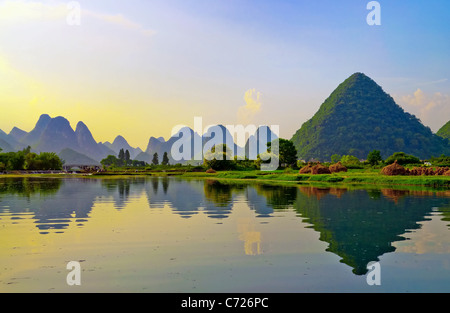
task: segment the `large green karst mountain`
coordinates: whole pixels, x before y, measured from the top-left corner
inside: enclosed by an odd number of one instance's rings
[[[445,125],[441,127],[437,133],[437,135],[438,135],[444,138],[450,139],[450,121],[448,121]]]
[[[431,129],[423,125],[419,119],[403,110],[383,89],[370,78],[361,73],[355,73],[338,86],[325,101],[321,106],[317,113],[300,128],[291,139],[297,149],[299,158],[307,161],[314,159],[329,161],[332,154],[346,155],[350,154],[364,160],[370,151],[379,149],[384,159],[395,152],[403,152],[414,155],[423,159],[450,153],[450,146],[448,140],[432,133]]]

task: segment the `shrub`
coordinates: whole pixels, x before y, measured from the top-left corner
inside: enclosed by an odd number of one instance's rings
[[[399,165],[414,164],[416,164],[421,163],[420,159],[412,155],[409,155],[403,152],[397,152],[395,153],[386,159],[385,163],[388,164],[392,164],[396,161]]]

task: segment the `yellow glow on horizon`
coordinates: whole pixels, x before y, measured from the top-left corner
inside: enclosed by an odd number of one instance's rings
[[[62,116],[69,120],[73,129],[79,121],[85,122],[97,142],[113,141],[117,135],[122,135],[134,147],[139,147],[144,150],[151,136],[168,138],[171,134],[168,126],[177,124],[177,120],[181,114],[174,113],[167,116],[163,109],[169,107],[174,104],[164,104],[150,105],[151,101],[146,101],[142,95],[134,95],[124,96],[120,91],[108,89],[107,85],[97,87],[73,86],[67,86],[64,82],[60,82],[52,87],[47,83],[38,80],[14,68],[5,57],[0,55],[0,104],[5,113],[0,115],[0,129],[8,133],[14,126],[28,132],[33,129],[41,114],[48,114],[52,117]],[[127,102],[123,101],[128,98]]]

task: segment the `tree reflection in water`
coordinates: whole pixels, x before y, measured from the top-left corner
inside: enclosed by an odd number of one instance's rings
[[[244,199],[256,218],[271,218],[274,212],[285,210],[295,211],[305,224],[319,233],[319,239],[329,244],[326,250],[341,257],[341,262],[351,267],[356,275],[363,275],[367,273],[366,265],[372,261],[378,261],[383,254],[395,251],[394,242],[405,240],[405,233],[421,228],[421,222],[428,220],[434,208],[438,208],[443,221],[450,221],[450,191],[443,191],[379,189],[349,189],[333,187],[316,187],[301,185],[282,185],[236,182],[226,182],[211,180],[185,180],[177,178],[136,177],[132,178],[87,179],[0,178],[0,214],[32,214],[40,234],[47,234],[52,231],[61,233],[71,225],[81,227],[89,221],[91,211],[96,201],[110,201],[116,209],[126,209],[128,203],[134,197],[146,196],[150,209],[160,208],[169,206],[173,213],[185,218],[190,218],[197,214],[205,214],[208,218],[226,219],[232,214],[235,203]],[[250,222],[241,221],[238,226],[239,239],[244,241],[245,252],[250,255],[257,255],[261,253],[261,235]],[[19,216],[14,223],[20,223]]]

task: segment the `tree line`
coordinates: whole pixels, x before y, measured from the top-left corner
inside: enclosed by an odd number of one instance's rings
[[[20,151],[14,152],[0,153],[0,167],[0,171],[11,170],[61,170],[62,168],[63,162],[56,153],[52,152],[42,152],[38,154],[31,151],[31,147],[30,146]],[[3,150],[0,147],[0,152]]]
[[[114,155],[109,155],[104,159],[99,162],[104,166],[102,167],[136,167],[145,166],[148,164],[147,163],[143,161],[133,160],[131,159],[129,150],[127,150],[121,149],[117,157]]]
[[[149,165],[146,161],[132,160],[130,156],[129,150],[120,149],[118,156],[113,155],[109,155],[104,159],[100,163],[105,167],[143,167]],[[152,161],[152,165],[160,165],[158,153],[154,153]],[[167,152],[165,152],[161,164],[164,165],[169,165],[169,158]]]
[[[303,167],[308,162],[298,160],[297,155],[297,150],[291,140],[278,138],[278,154],[276,155],[271,151],[272,143],[267,143],[268,151],[258,155],[256,160],[250,160],[247,158],[241,159],[236,156],[232,157],[232,152],[226,144],[222,144],[212,147],[212,149],[206,153],[201,167],[217,170],[239,170],[260,169],[262,163],[270,162],[270,158],[278,158],[279,168],[290,168],[294,169]],[[396,152],[383,161],[380,150],[373,150],[367,156],[366,160],[361,160],[353,155],[342,155],[335,154],[331,156],[331,163],[335,163],[340,162],[348,168],[361,169],[367,166],[381,166],[390,164],[396,161],[402,165],[423,163],[418,157],[401,152]],[[131,160],[129,151],[121,149],[117,157],[110,155],[100,162],[104,167],[145,166],[154,166],[161,165],[166,166],[170,165],[168,153],[164,151],[162,161],[160,162],[158,153],[154,153],[150,164],[143,161]],[[431,159],[431,163],[442,165],[450,162],[450,157],[443,156]]]

